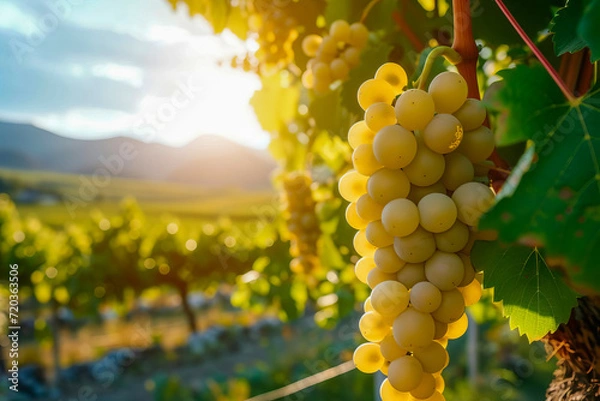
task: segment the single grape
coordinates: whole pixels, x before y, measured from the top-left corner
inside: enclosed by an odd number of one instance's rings
[[[443,175],[445,167],[445,160],[443,156],[429,149],[423,142],[423,140],[417,137],[417,141],[418,145],[416,155],[410,164],[403,168],[411,184],[417,185],[423,187],[435,184]]]
[[[397,93],[401,93],[406,85],[408,84],[408,78],[406,73],[404,69],[398,64],[392,62],[388,62],[379,67],[375,75],[375,79],[382,79],[388,82],[394,89]]]
[[[396,279],[396,275],[392,273],[385,272],[379,268],[375,267],[368,273],[367,278],[367,283],[369,288],[373,289],[379,284],[385,281],[390,281]]]
[[[371,300],[374,310],[383,316],[390,317],[396,317],[408,307],[409,301],[409,293],[406,287],[402,284],[393,280],[389,280],[378,284],[373,290],[371,296]]]
[[[422,198],[429,194],[434,193],[446,194],[446,189],[440,180],[432,185],[428,186],[423,186],[411,185],[411,189],[409,194],[407,198],[414,202],[416,204],[418,204]]]
[[[366,45],[368,41],[368,37],[369,33],[367,28],[360,22],[356,22],[350,25],[350,35],[348,43],[352,46],[358,49],[363,49]]]
[[[413,307],[408,307],[393,321],[393,336],[399,346],[412,351],[419,348],[429,345],[433,340],[435,329],[435,325],[432,316],[428,313],[424,313],[420,312]]]
[[[397,169],[402,168],[411,163],[415,156],[417,151],[417,141],[413,133],[398,125],[390,125],[380,129],[377,133],[373,141],[373,151],[376,159],[385,167],[391,169]]]
[[[357,230],[360,230],[366,228],[368,221],[360,217],[357,212],[357,208],[356,205],[358,204],[353,202],[349,204],[346,210],[345,216],[346,220],[351,227]]]
[[[476,129],[484,123],[486,116],[486,112],[485,105],[480,101],[476,99],[470,98],[465,101],[465,102],[455,113],[454,111],[454,116],[460,121],[465,131],[468,131]]]
[[[452,323],[448,324],[448,327],[446,335],[447,339],[457,339],[466,333],[468,326],[468,318],[467,314],[463,314],[460,319]]]
[[[421,364],[424,372],[431,373],[435,373],[441,371],[448,362],[449,358],[448,353],[444,347],[438,341],[433,341],[424,348],[416,349],[414,352],[414,356]]]
[[[392,334],[390,334],[383,339],[380,343],[380,347],[381,353],[385,359],[391,361],[399,358],[406,355],[408,351],[397,344]]]
[[[468,88],[467,84],[463,77],[457,73],[448,71],[438,74],[431,82],[428,90],[434,101],[435,105],[435,109],[437,113],[453,113],[456,111],[463,105],[467,98]]]
[[[302,85],[308,89],[312,89],[314,86],[314,76],[311,70],[306,70],[302,75]]]
[[[463,154],[474,164],[485,161],[493,152],[495,145],[495,141],[494,136],[490,129],[484,126],[481,126],[474,130],[465,132],[462,141],[457,150],[459,152]]]
[[[457,208],[452,199],[445,194],[433,193],[422,198],[418,204],[418,208],[421,226],[432,233],[440,233],[450,229],[455,222],[457,217]]]
[[[381,220],[377,220],[369,223],[365,231],[367,240],[373,245],[378,248],[390,246],[393,244],[394,238],[393,236],[389,234],[383,225]]]
[[[388,103],[382,102],[378,102],[370,105],[366,110],[364,119],[367,125],[371,131],[376,132],[385,127],[396,123],[396,118],[393,106]]]
[[[393,170],[382,168],[374,173],[368,180],[367,185],[368,194],[377,202],[384,205],[392,200],[400,198],[405,198],[408,194],[410,190],[410,185],[407,175],[401,170]]]
[[[374,311],[371,301],[371,297],[367,297],[363,305],[363,310],[366,314],[366,312]]]
[[[335,58],[330,64],[331,77],[333,81],[340,80],[346,80],[348,77],[350,71],[350,67],[348,66],[347,62],[340,58]]]
[[[391,105],[396,95],[394,89],[386,81],[379,79],[370,79],[366,81],[359,87],[357,96],[358,98],[358,102],[361,108],[366,111],[373,103],[382,102]]]
[[[363,337],[368,341],[378,342],[384,339],[390,332],[390,327],[389,322],[385,319],[379,314],[374,311],[372,312],[368,312],[363,315],[359,321],[359,328]]]
[[[397,236],[394,240],[394,249],[399,257],[409,263],[419,263],[424,262],[432,256],[436,250],[435,239],[433,234],[421,227],[419,227],[411,234],[401,238]]]
[[[405,286],[409,289],[411,289],[418,283],[426,280],[423,263],[407,263],[396,273],[396,279]]]
[[[328,63],[334,58],[338,51],[337,40],[329,35],[325,35],[322,40],[321,45],[318,52],[317,57],[321,56],[326,55],[330,56],[332,58],[326,58],[321,61]]]
[[[482,288],[481,284],[476,280],[472,280],[469,284],[464,287],[459,288],[463,296],[465,302],[465,306],[469,306],[473,305],[479,301],[482,295]]]
[[[398,123],[407,129],[412,131],[424,129],[426,125],[430,122],[434,115],[435,111],[435,107],[433,99],[427,92],[417,89],[409,89],[401,94],[396,101],[395,108]]]
[[[359,255],[364,257],[367,256],[372,257],[377,247],[373,245],[367,240],[366,229],[364,230],[359,230],[355,235],[353,241],[353,245],[355,250]]]
[[[441,305],[442,296],[440,291],[433,283],[426,281],[415,283],[410,292],[410,302],[413,307],[419,311],[425,313],[430,313],[437,309]]]
[[[463,297],[459,290],[455,289],[448,291],[442,291],[442,302],[439,308],[431,314],[434,319],[444,323],[451,323],[459,320],[463,313],[464,313],[465,305]]]
[[[361,58],[360,50],[357,48],[352,46],[348,48],[342,53],[342,58],[351,68],[356,66],[360,64],[360,56]],[[363,110],[365,109],[364,107]]]
[[[434,319],[435,326],[435,330],[434,339],[437,340],[441,339],[445,337],[448,331],[448,325],[449,324],[440,322]],[[365,312],[367,311],[365,308]]]
[[[387,377],[382,383],[379,390],[379,393],[382,401],[413,401],[413,399],[410,394],[411,393],[405,392],[401,392],[395,389],[390,383]],[[389,374],[389,366],[388,368],[388,376]]]
[[[462,126],[457,118],[450,114],[436,114],[424,129],[422,134],[425,144],[433,151],[440,154],[446,154],[451,152],[459,146],[463,137],[463,130]]]
[[[330,27],[329,34],[333,39],[339,42],[347,43],[349,41],[351,33],[350,25],[346,21],[342,20],[337,20],[332,23]]]
[[[410,394],[415,398],[421,400],[426,399],[430,397],[435,393],[436,389],[436,381],[434,377],[431,373],[424,372],[422,375],[421,381],[417,387],[410,391]]]
[[[470,182],[462,185],[453,192],[452,199],[457,206],[458,214],[458,219],[464,223],[470,226],[476,227],[482,214],[486,212],[494,203],[494,194],[490,188],[483,184],[475,182]]]
[[[322,37],[316,34],[310,34],[305,37],[302,42],[302,49],[306,56],[311,57],[315,57],[318,51],[323,39]]]
[[[348,141],[351,147],[355,149],[362,144],[372,144],[376,133],[371,131],[366,124],[364,120],[360,120],[353,125],[350,129],[348,133]]]
[[[354,170],[350,170],[341,177],[338,184],[338,188],[341,196],[349,202],[353,202],[357,201],[360,196],[367,192],[367,183],[368,177],[360,174]]]
[[[468,285],[475,279],[476,273],[476,272],[471,263],[470,258],[469,256],[464,254],[465,253],[458,253],[458,255],[461,259],[465,268],[465,274],[463,278],[463,279],[459,285],[459,287],[464,287]]]
[[[464,155],[458,152],[454,152],[444,156],[445,160],[445,169],[441,179],[441,181],[446,189],[453,191],[463,184],[472,181],[475,175],[474,167],[470,160]]]
[[[367,285],[367,277],[370,272],[376,267],[373,257],[363,257],[356,262],[355,267],[355,274],[359,281]]]
[[[375,157],[373,150],[373,146],[370,144],[360,144],[354,151],[352,156],[353,166],[356,171],[362,175],[369,176],[382,167]]]
[[[392,361],[388,369],[388,379],[393,388],[399,391],[406,392],[413,390],[420,384],[423,373],[423,370],[419,361],[412,356],[408,355]]]
[[[448,252],[457,252],[463,249],[467,244],[469,240],[469,229],[465,224],[458,220],[457,219],[451,228],[443,232],[434,234],[437,248],[441,251]]]
[[[353,360],[357,369],[364,373],[374,373],[379,370],[385,361],[379,349],[379,345],[371,342],[372,343],[363,343],[356,348],[353,355]]]
[[[382,219],[381,221],[386,231],[391,235],[397,237],[404,237],[414,232],[419,225],[419,210],[413,202],[407,199],[400,198],[392,200],[385,205],[382,212]]]
[[[379,203],[374,201],[372,197],[368,194],[363,194],[356,202],[356,211],[359,217],[360,217],[368,222],[377,220],[381,220],[382,211],[384,206]]]
[[[460,257],[453,253],[444,252],[440,251],[436,251],[425,263],[425,274],[428,280],[429,281],[442,291],[449,291],[455,288],[462,280],[464,276],[464,266]]]

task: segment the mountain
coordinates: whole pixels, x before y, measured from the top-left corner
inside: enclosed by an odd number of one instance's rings
[[[119,137],[97,140],[78,140],[63,137],[33,126],[0,122],[0,167],[88,175],[104,175],[191,184],[211,188],[228,188],[265,189],[270,187],[270,174],[276,165],[267,152],[246,147],[218,136],[204,135],[186,146],[179,148],[153,143],[146,143],[127,137]]]

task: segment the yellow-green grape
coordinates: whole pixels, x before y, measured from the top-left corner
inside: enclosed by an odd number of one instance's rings
[[[371,301],[371,297],[367,297],[363,305],[363,310],[366,314],[366,312],[374,311]]]
[[[470,160],[464,155],[458,152],[454,152],[444,156],[445,158],[445,169],[441,179],[441,181],[445,188],[451,191],[455,190],[462,184],[472,181],[475,175],[474,167]]]
[[[406,73],[403,67],[398,64],[392,62],[388,62],[379,67],[375,75],[375,79],[382,79],[388,82],[394,89],[397,93],[401,93],[406,85],[408,84],[408,78]]]
[[[480,101],[476,99],[468,98],[464,103],[455,113],[454,111],[454,116],[460,121],[465,131],[468,131],[476,129],[484,123],[486,116],[486,112],[485,105]]]
[[[435,393],[430,397],[422,401],[446,401],[446,399],[440,391],[435,391]]]
[[[363,219],[368,222],[376,220],[381,220],[381,217],[384,206],[374,201],[372,197],[368,194],[364,194],[357,200],[356,205],[356,211],[359,217]]]
[[[457,220],[450,229],[434,235],[437,248],[441,251],[448,252],[458,252],[466,246],[469,240],[469,229],[465,224],[458,220]]]
[[[419,225],[419,210],[413,202],[407,199],[401,198],[392,200],[385,205],[382,212],[382,219],[381,221],[386,231],[393,236],[398,237],[404,237],[414,232]]]
[[[383,271],[387,273],[395,273],[404,267],[406,263],[397,256],[393,246],[388,246],[379,248],[375,252],[373,258],[377,267]]]
[[[436,389],[440,394],[443,393],[443,392],[445,388],[445,382],[443,377],[439,374],[435,374],[434,376],[436,381]],[[439,399],[443,401],[443,398]]]
[[[384,205],[394,199],[405,198],[408,194],[410,190],[410,183],[408,178],[404,171],[400,170],[393,170],[382,168],[374,173],[368,180],[367,185],[368,194],[377,202]]]
[[[367,192],[367,183],[368,177],[360,174],[354,170],[351,170],[346,173],[340,178],[338,183],[338,187],[340,194],[343,198],[349,202],[353,202],[357,201],[359,197]]]
[[[434,116],[435,111],[435,107],[433,99],[427,92],[417,89],[411,89],[402,93],[396,101],[395,110],[398,122],[401,125],[405,128],[412,131],[424,129]]]
[[[390,383],[387,377],[382,383],[379,390],[379,393],[382,401],[412,401],[415,399],[407,392],[401,392],[395,389]],[[388,368],[388,376],[389,374],[389,366]]]
[[[413,307],[409,307],[399,315],[393,322],[393,335],[398,345],[411,351],[428,345],[433,341],[435,330],[435,325],[432,316],[428,313],[424,313],[420,312]]]
[[[386,360],[380,369],[380,372],[387,377],[389,366],[391,362],[387,360]]]
[[[342,58],[350,67],[354,67],[360,64],[360,58],[361,54],[359,49],[355,47],[348,47],[342,54]],[[365,109],[364,107],[363,110]]]
[[[354,151],[352,157],[353,165],[355,170],[362,175],[369,176],[382,167],[375,157],[373,150],[373,146],[370,144],[360,144]]]
[[[357,203],[352,202],[354,203],[350,203],[346,209],[346,213],[345,214],[346,220],[351,227],[357,230],[365,229],[369,221],[368,221],[359,216],[357,212]]]
[[[446,154],[451,152],[459,146],[463,137],[463,128],[458,119],[450,114],[436,114],[424,129],[422,134],[425,144],[432,150],[440,154]]]
[[[385,281],[374,287],[371,296],[371,300],[374,310],[383,316],[390,317],[395,317],[405,310],[408,306],[409,300],[409,293],[406,287],[402,284],[393,280]]]
[[[476,227],[483,213],[485,213],[494,203],[494,194],[490,188],[483,184],[475,182],[470,182],[462,185],[453,192],[452,199],[457,206],[458,214],[458,219],[464,223],[470,226]]]
[[[464,312],[465,307],[464,298],[458,289],[453,289],[449,291],[442,291],[442,302],[437,310],[432,313],[433,318],[444,323],[451,323],[459,320]]]
[[[465,132],[462,141],[457,150],[459,152],[463,154],[474,164],[482,162],[488,158],[493,152],[495,145],[494,136],[490,129],[484,126],[481,126],[474,130]]]
[[[366,45],[368,41],[368,35],[369,33],[367,28],[360,22],[356,22],[350,25],[350,37],[348,43],[352,46],[358,49],[363,49]]]
[[[432,256],[436,249],[435,239],[432,233],[419,226],[412,234],[401,238],[398,237],[394,239],[394,248],[398,256],[403,260],[409,263],[419,263],[424,262]]]
[[[314,76],[311,70],[307,70],[302,74],[302,78],[301,78],[303,86],[311,90],[314,86]]]
[[[463,296],[465,302],[465,306],[469,306],[473,305],[479,301],[482,295],[482,289],[481,284],[477,280],[473,280],[473,281],[464,287],[459,289]]]
[[[427,280],[433,284],[442,291],[450,291],[460,284],[464,276],[464,266],[461,259],[457,254],[439,251],[436,251],[425,263],[425,273]]]
[[[455,222],[457,217],[457,208],[452,199],[445,194],[433,193],[422,198],[418,204],[418,208],[421,226],[432,233],[440,233],[450,229]]]
[[[413,390],[420,384],[423,373],[423,369],[419,361],[412,356],[408,355],[392,361],[388,369],[388,379],[393,388],[399,391],[406,392]]]
[[[325,80],[321,79],[319,80],[315,79],[315,81],[313,84],[312,88],[315,92],[319,94],[323,94],[327,93],[330,89],[331,80]]]
[[[348,142],[353,149],[355,149],[362,144],[372,144],[376,133],[371,131],[367,126],[364,120],[360,120],[353,125],[349,130],[348,135]]]
[[[373,245],[378,248],[390,246],[394,243],[394,237],[388,233],[383,225],[381,220],[371,221],[368,225],[365,232],[367,240]]]
[[[365,111],[374,103],[382,102],[391,105],[396,95],[394,90],[390,84],[383,80],[379,79],[370,79],[366,81],[359,87],[357,96],[360,107]]]
[[[431,150],[423,143],[422,139],[417,139],[418,144],[417,151],[414,158],[410,164],[403,168],[403,170],[409,178],[410,183],[416,185],[424,187],[435,184],[443,175],[445,167],[445,160],[443,156]]]
[[[452,323],[448,324],[448,329],[446,335],[447,338],[452,340],[459,338],[465,334],[468,328],[468,318],[467,314],[463,314],[460,319]]]
[[[366,233],[366,229],[364,230],[359,230],[355,235],[353,241],[353,245],[355,250],[359,255],[364,257],[367,256],[372,257],[377,247],[371,244],[367,239]]]
[[[331,72],[330,68],[328,64],[324,62],[316,62],[312,68],[312,72],[315,80],[317,80],[330,83],[331,81]]]
[[[426,280],[423,263],[406,263],[404,267],[399,270],[396,275],[396,279],[401,283],[405,285],[407,288],[411,289],[419,282]]]
[[[440,291],[433,283],[426,281],[416,283],[411,289],[410,294],[410,304],[419,311],[425,313],[430,313],[437,309],[441,305],[442,296]]]
[[[461,259],[465,268],[465,274],[463,278],[463,279],[459,285],[459,287],[464,287],[468,285],[475,279],[476,273],[476,272],[471,263],[470,258],[469,256],[462,253],[458,253],[458,255]]]
[[[438,341],[433,341],[424,348],[416,349],[413,354],[416,359],[421,363],[424,372],[431,373],[433,374],[442,370],[448,362],[449,358],[448,352],[446,350]]]
[[[376,287],[379,284],[385,281],[396,280],[396,275],[392,273],[385,272],[378,267],[375,267],[368,273],[367,278],[367,285],[372,289]]]
[[[414,158],[417,152],[417,140],[412,132],[398,125],[390,125],[380,129],[375,136],[373,143],[373,151],[376,158],[384,167],[391,169],[398,169],[407,166]]]
[[[363,257],[356,262],[355,267],[355,274],[359,281],[367,285],[367,279],[368,275],[376,266],[373,257]]]
[[[329,35],[338,42],[346,43],[349,41],[351,32],[350,26],[347,21],[341,20],[336,20],[330,25]]]
[[[353,360],[357,369],[364,373],[374,373],[379,370],[385,361],[379,349],[379,345],[371,342],[369,343],[363,343],[356,348],[353,355]]]
[[[434,184],[429,186],[423,186],[411,185],[411,189],[409,194],[407,198],[414,202],[417,205],[421,199],[427,195],[432,193],[436,193],[445,194],[446,190],[444,186],[440,180]]]
[[[424,372],[422,375],[421,381],[417,387],[410,391],[410,393],[413,397],[417,399],[422,400],[426,399],[430,397],[435,393],[436,389],[436,381],[434,377],[431,373]]]
[[[448,325],[449,324],[440,322],[434,319],[435,327],[435,329],[434,340],[438,340],[443,338],[446,336],[448,329]]]
[[[305,37],[302,42],[302,49],[306,56],[311,57],[315,57],[318,51],[323,39],[322,37],[316,34],[310,34]]]
[[[396,118],[395,114],[394,107],[387,103],[382,102],[378,102],[370,105],[365,112],[365,121],[370,130],[377,132],[384,127],[395,124],[396,122]]]
[[[407,355],[408,351],[397,344],[392,334],[390,334],[383,339],[380,343],[380,349],[381,353],[386,360],[391,361]]]
[[[331,76],[334,81],[339,80],[346,80],[348,77],[350,71],[350,67],[348,66],[347,62],[340,58],[335,58],[330,64]]]
[[[372,311],[364,314],[359,321],[359,328],[362,335],[367,341],[378,342],[384,339],[390,332],[390,326],[388,321],[382,316],[376,312]],[[377,370],[380,368],[378,366]]]
[[[428,91],[434,100],[435,106],[436,113],[453,113],[456,111],[463,105],[467,98],[468,88],[466,81],[460,74],[448,71],[438,74],[431,82]]]

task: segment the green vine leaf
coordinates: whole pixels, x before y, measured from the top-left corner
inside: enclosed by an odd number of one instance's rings
[[[497,94],[497,100],[501,107],[506,128],[500,142],[514,142],[518,140],[530,140],[535,150],[537,161],[533,161],[530,166],[524,165],[512,185],[500,192],[497,203],[481,220],[480,228],[498,230],[500,240],[509,243],[517,242],[534,247],[545,247],[548,265],[564,268],[573,286],[583,293],[600,292],[600,277],[597,273],[596,253],[600,243],[598,206],[600,202],[600,167],[598,157],[600,153],[600,90],[596,89],[572,105],[554,95],[553,83],[543,68],[521,66],[503,72],[504,86]],[[527,87],[528,92],[538,94],[539,99],[533,103],[530,96],[520,96],[523,87]],[[529,153],[522,157],[531,158]]]
[[[598,18],[600,15],[600,0],[591,0],[584,11],[581,21],[578,28],[578,34],[584,39],[591,51],[591,61],[594,62],[600,59],[600,26],[598,23]]]
[[[494,301],[503,303],[504,315],[509,317],[511,330],[517,328],[522,335],[526,335],[530,342],[538,340],[548,333],[556,330],[560,324],[568,321],[572,307],[577,306],[577,294],[567,286],[560,276],[548,267],[540,250],[518,245],[505,246],[497,242],[490,242],[478,241],[472,250],[471,257],[473,262],[478,268],[484,270],[484,288],[494,288]]]
[[[297,107],[300,94],[300,89],[298,84],[286,85],[282,85],[282,78],[280,74],[273,74],[273,75],[261,77],[262,84],[262,88],[254,93],[250,101],[258,120],[265,131],[276,132],[280,130],[296,116],[297,112]]]
[[[577,34],[577,28],[583,14],[584,4],[582,0],[569,0],[564,7],[558,10],[551,22],[551,32],[554,33],[553,38],[555,53],[559,56],[568,52],[573,53],[582,49],[586,46],[585,41]]]

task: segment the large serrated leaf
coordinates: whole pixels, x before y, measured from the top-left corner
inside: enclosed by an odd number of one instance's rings
[[[600,0],[591,0],[584,10],[583,15],[578,27],[578,35],[584,40],[591,51],[591,61],[597,61],[600,57],[600,26],[599,22],[600,18]]]
[[[514,190],[502,198],[497,203],[480,221],[481,228],[498,230],[500,240],[510,243],[519,242],[532,246],[544,247],[549,265],[564,267],[573,285],[582,292],[600,292],[600,277],[595,253],[600,246],[600,216],[597,209],[600,204],[600,117],[600,90],[596,89],[572,105],[550,93],[554,84],[543,69],[522,66],[503,73],[505,87],[498,92],[497,99],[502,105],[507,133],[512,139],[531,140],[535,149],[537,159],[514,185]],[[524,86],[528,92],[538,94],[539,99],[533,103],[530,96],[520,95]],[[537,79],[531,79],[537,73]]]
[[[559,324],[568,321],[571,310],[577,303],[577,294],[566,285],[558,274],[549,269],[540,250],[518,245],[504,246],[497,242],[490,242],[478,241],[472,250],[471,257],[473,264],[484,271],[484,288],[494,288],[494,301],[498,302],[502,301],[505,315],[509,317],[511,330],[517,328],[522,335],[526,335],[530,342],[541,338],[548,333],[556,330]]]
[[[558,10],[551,22],[551,32],[554,34],[552,39],[554,43],[555,53],[559,56],[568,52],[573,53],[584,48],[586,45],[585,41],[581,38],[577,32],[578,26],[584,10],[584,4],[582,0],[569,0],[564,7]]]
[[[262,84],[262,88],[256,91],[249,102],[253,107],[256,115],[263,129],[270,132],[275,132],[279,130],[296,116],[298,101],[300,94],[300,90],[299,85],[282,85],[282,76],[279,74],[274,74],[270,76],[264,76],[261,78]]]

